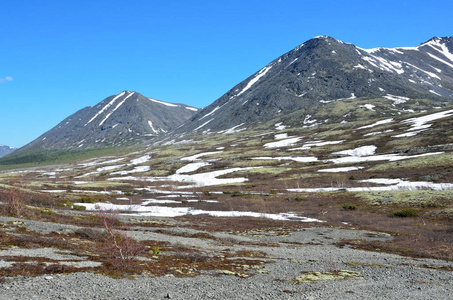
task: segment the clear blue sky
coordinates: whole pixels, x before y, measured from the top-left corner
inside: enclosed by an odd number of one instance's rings
[[[363,48],[409,46],[415,46],[434,36],[453,36],[453,1],[384,0],[378,1],[314,1],[292,0],[279,1],[259,0],[203,0],[130,1],[110,0],[39,0],[18,0],[10,1],[2,0],[0,4],[1,17],[0,22],[0,144],[16,147],[20,147],[33,140],[79,109],[96,104],[107,97],[125,90],[134,90],[146,96],[169,102],[183,103],[197,107],[207,106],[231,88],[279,56],[311,38],[320,35],[328,35]]]

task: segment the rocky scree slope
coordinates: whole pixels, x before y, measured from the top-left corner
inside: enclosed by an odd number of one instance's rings
[[[124,91],[118,94],[108,97],[96,105],[82,109],[65,119],[55,127],[19,150],[58,150],[112,147],[138,143],[163,134],[178,126],[196,113],[197,109],[186,105],[169,103],[146,97],[136,92],[130,91]]]
[[[379,48],[369,50],[322,35],[308,41],[276,59],[248,78],[234,87],[212,104],[203,109],[182,127],[176,129],[175,133],[199,132],[206,133],[238,130],[271,120],[300,110],[298,122],[307,118],[308,114],[318,111],[333,102],[346,99],[368,100],[375,99],[389,103],[391,109],[397,104],[407,102],[420,107],[419,111],[448,104],[453,102],[453,37],[434,38],[416,47],[397,48],[393,49]],[[419,99],[429,103],[427,106],[420,106]],[[321,122],[329,122],[326,118]],[[388,106],[383,113],[388,112]],[[330,119],[334,122],[340,120]]]

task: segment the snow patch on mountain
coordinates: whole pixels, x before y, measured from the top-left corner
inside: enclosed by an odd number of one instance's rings
[[[123,92],[114,97],[110,102],[106,105],[90,119],[84,126],[88,125],[90,123],[107,109],[111,106],[112,106],[115,101],[119,98],[123,96],[126,92],[127,91],[123,91]]]
[[[250,80],[247,84],[236,96],[239,96],[245,92],[250,88],[262,77],[273,67],[271,66],[266,66],[258,72],[256,76]]]
[[[101,126],[111,115],[113,113],[129,98],[134,94],[136,93],[134,92],[131,93],[122,100],[111,112],[107,114],[107,116],[100,122],[99,126]]]
[[[179,107],[179,105],[174,104],[165,102],[150,98],[148,98],[150,101],[161,104],[166,106],[173,107]]]

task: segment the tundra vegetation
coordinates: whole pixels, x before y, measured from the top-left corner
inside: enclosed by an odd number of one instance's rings
[[[331,242],[340,247],[350,247],[371,251],[387,252],[405,256],[453,260],[453,189],[452,138],[451,117],[430,122],[431,127],[415,136],[393,137],[406,131],[408,126],[401,122],[409,116],[395,114],[392,122],[363,129],[357,129],[372,123],[365,121],[371,111],[359,110],[356,122],[294,127],[276,131],[273,121],[242,132],[187,136],[143,146],[118,149],[105,149],[77,151],[65,154],[55,153],[39,154],[41,162],[31,162],[30,157],[7,157],[1,161],[0,186],[0,250],[46,248],[76,257],[63,261],[42,257],[5,255],[0,258],[7,263],[0,268],[0,279],[18,275],[32,276],[43,274],[89,271],[119,277],[146,274],[153,276],[196,276],[200,274],[224,274],[246,277],[265,272],[265,265],[273,260],[263,251],[243,250],[244,242],[239,239],[225,238],[222,234],[257,236],[271,234],[286,235],[312,227],[363,230],[390,237],[385,239],[343,239]],[[296,282],[361,277],[357,272],[326,268],[323,272],[311,270],[292,280]],[[216,250],[168,242],[168,235],[217,244]],[[374,153],[343,155],[336,152],[357,149],[364,146],[375,146]],[[301,137],[295,144],[274,147],[264,147],[269,143],[284,141],[286,137]],[[58,224],[60,229],[33,229],[34,221]],[[352,108],[346,101],[333,107],[341,113]],[[254,246],[279,247],[278,243],[268,241]],[[313,222],[301,222],[301,217],[310,218]],[[345,162],[334,161],[345,157],[351,160]]]

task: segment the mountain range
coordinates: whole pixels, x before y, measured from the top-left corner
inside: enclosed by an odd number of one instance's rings
[[[17,149],[14,148],[9,146],[1,145],[0,146],[0,157],[4,156],[10,153],[11,153]]]
[[[326,36],[321,36],[310,40],[279,57],[245,80],[234,87],[212,104],[202,110],[176,132],[181,133],[192,131],[208,133],[248,127],[299,111],[296,118],[291,121],[292,125],[303,125],[312,122],[317,113],[335,106],[333,102],[346,99],[379,100],[375,105],[378,111],[380,106],[387,104],[400,110],[419,111],[432,107],[432,103],[437,106],[453,103],[453,37],[433,38],[417,47],[388,49],[380,48],[367,50]],[[348,118],[336,119],[329,113],[330,122],[348,121]],[[420,99],[432,101],[424,105]],[[387,112],[389,107],[383,107]],[[354,118],[351,112],[349,118]],[[328,116],[321,120],[326,121]]]
[[[187,105],[169,103],[145,97],[137,92],[127,91],[108,97],[95,106],[85,108],[68,117],[52,129],[16,152],[40,150],[72,150],[111,147],[152,142],[159,138],[169,139],[194,134],[228,133],[257,127],[273,128],[279,124],[286,127],[307,126],[352,122],[362,119],[374,119],[426,111],[447,106],[453,103],[453,37],[433,38],[415,47],[363,49],[327,36],[320,36],[309,40],[279,57],[248,78],[239,83],[210,105],[200,110]]]

